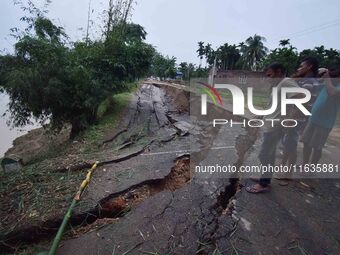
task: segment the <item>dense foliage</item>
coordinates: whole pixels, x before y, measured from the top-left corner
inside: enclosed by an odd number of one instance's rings
[[[10,97],[9,109],[13,126],[24,126],[33,118],[43,123],[48,120],[52,129],[57,130],[63,127],[67,122],[72,125],[71,138],[76,135],[87,126],[96,122],[98,106],[106,99],[116,93],[122,92],[128,89],[126,84],[146,75],[162,78],[175,78],[178,71],[182,73],[182,78],[186,80],[196,77],[207,77],[210,69],[215,63],[217,69],[228,70],[239,69],[256,71],[261,70],[270,63],[281,62],[287,69],[287,74],[292,75],[299,63],[304,57],[313,56],[319,60],[320,66],[329,68],[340,65],[340,51],[333,49],[327,49],[323,46],[307,49],[299,52],[290,44],[289,39],[281,40],[278,48],[269,51],[265,45],[265,38],[255,34],[237,45],[225,43],[214,50],[210,43],[199,42],[197,51],[200,62],[198,67],[191,63],[183,62],[177,65],[175,57],[164,56],[156,51],[154,47],[144,42],[147,34],[142,26],[128,22],[133,0],[109,0],[108,10],[104,13],[107,17],[104,23],[102,38],[98,39],[89,39],[89,21],[85,39],[71,44],[63,28],[57,26],[45,16],[46,12],[38,10],[32,2],[28,0],[28,6],[21,8],[31,14],[20,19],[27,23],[27,28],[20,34],[16,28],[11,30],[16,40],[14,53],[0,56],[0,92],[5,91]],[[206,63],[205,67],[201,66],[204,59]]]
[[[151,67],[150,72],[149,74],[158,77],[162,79],[167,78],[175,78],[176,74],[176,59],[175,57],[171,57],[171,58],[167,56],[165,57],[159,53],[155,53],[153,58]]]
[[[226,43],[218,47],[215,51],[209,43],[199,42],[197,52],[201,64],[204,57],[206,62],[206,68],[211,68],[216,60],[216,66],[218,69],[225,70],[241,69],[246,70],[261,70],[266,66],[274,62],[280,62],[287,68],[287,75],[292,75],[295,71],[299,64],[305,57],[312,56],[318,59],[321,67],[331,68],[340,66],[340,51],[332,48],[327,49],[323,46],[316,47],[313,49],[306,49],[300,52],[298,52],[296,48],[291,45],[289,39],[280,40],[279,47],[269,51],[264,44],[265,38],[255,34],[254,36],[248,38],[243,42],[239,43],[237,46]]]
[[[320,67],[330,68],[339,67],[340,65],[340,52],[332,48],[326,50],[324,46],[315,47],[314,49],[306,49],[300,52],[297,51],[295,47],[290,44],[289,39],[285,40],[280,40],[280,47],[273,50],[270,53],[259,65],[259,67],[264,67],[274,62],[278,62],[282,63],[285,67],[287,71],[287,75],[292,75],[296,70],[299,64],[304,58],[309,57],[315,57],[319,62]]]
[[[146,32],[140,25],[129,23],[112,16],[109,28],[105,32],[103,39],[78,41],[72,44],[68,43],[67,38],[63,28],[55,26],[52,21],[40,14],[29,20],[29,26],[34,30],[29,30],[22,36],[17,37],[14,54],[0,56],[0,85],[8,94],[10,98],[9,106],[12,124],[16,126],[22,126],[28,123],[32,117],[43,123],[48,119],[52,128],[58,130],[66,123],[72,124],[71,138],[88,125],[97,121],[97,108],[103,100],[115,93],[121,92],[127,89],[126,84],[148,74],[155,50],[151,45],[145,43]]]

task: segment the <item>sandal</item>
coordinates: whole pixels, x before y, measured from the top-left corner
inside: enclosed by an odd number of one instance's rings
[[[255,187],[256,185],[257,184],[246,187],[246,191],[250,193],[256,194],[261,193],[267,192],[271,189],[270,188],[269,186],[263,187],[259,189]]]

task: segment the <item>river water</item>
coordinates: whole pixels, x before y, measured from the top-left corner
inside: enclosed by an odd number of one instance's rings
[[[27,133],[28,131],[39,127],[39,124],[28,125],[22,128],[14,128],[14,129],[7,126],[6,121],[8,120],[8,116],[3,117],[2,115],[8,110],[9,97],[8,95],[4,93],[0,93],[0,159],[4,154],[12,145],[13,140],[18,137]]]

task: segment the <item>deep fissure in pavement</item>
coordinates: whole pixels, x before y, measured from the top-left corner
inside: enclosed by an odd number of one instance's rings
[[[190,170],[190,154],[184,154],[176,159],[175,163],[170,172],[167,176],[161,179],[149,180],[138,184],[118,193],[111,194],[101,200],[95,208],[84,213],[73,215],[69,221],[72,231],[66,234],[70,238],[76,236],[79,231],[73,229],[76,227],[80,227],[79,232],[86,233],[88,231],[96,227],[96,221],[101,220],[106,223],[111,222],[109,219],[116,219],[122,217],[133,207],[144,201],[146,199],[160,192],[167,190],[173,191],[180,188],[190,181],[192,176]],[[11,235],[7,236],[7,240],[3,241],[0,245],[0,249],[6,251],[11,252],[15,251],[17,246],[24,245],[28,245],[51,239],[57,231],[61,223],[62,219],[58,218],[59,219],[49,220],[40,226],[34,226],[14,232]]]
[[[189,154],[185,154],[177,159],[174,166],[169,174],[165,178],[157,180],[148,180],[147,182],[139,184],[129,189],[118,194],[114,194],[104,199],[99,203],[98,210],[98,217],[101,218],[110,217],[108,218],[113,218],[121,216],[126,212],[132,207],[140,203],[146,199],[156,194],[165,190],[173,191],[180,188],[186,184],[190,180],[192,176],[190,170],[190,164],[189,162],[190,158]]]
[[[229,178],[229,184],[225,186],[224,190],[220,192],[220,193],[217,197],[215,204],[212,205],[209,211],[213,216],[211,220],[207,223],[208,227],[210,225],[214,226],[211,230],[204,234],[200,240],[197,249],[196,254],[202,255],[211,254],[215,252],[217,248],[217,241],[222,238],[232,235],[236,228],[238,222],[234,222],[233,228],[219,236],[218,236],[220,216],[224,213],[231,217],[234,209],[233,201],[235,194],[243,187],[240,183],[240,178],[236,176],[233,178]],[[237,151],[238,158],[234,165],[238,168],[242,165],[248,154],[258,137],[258,129],[254,129],[248,128],[246,130],[246,134],[241,134],[237,136],[235,142],[236,142],[235,146]]]
[[[70,226],[76,226],[75,230],[69,231],[66,235],[67,238],[75,237],[97,228],[100,225],[106,225],[114,222],[118,219],[125,216],[130,209],[136,206],[148,198],[163,191],[168,190],[173,191],[182,187],[191,180],[192,176],[190,169],[190,155],[186,154],[176,159],[175,164],[168,175],[161,179],[148,180],[132,186],[120,192],[111,194],[100,200],[95,208],[85,212],[74,215],[70,221]],[[7,246],[0,244],[0,248],[4,247],[8,250],[12,250],[20,242],[26,244],[30,244],[37,243],[44,240],[50,240],[56,232],[62,220],[58,219],[50,220],[41,225],[22,230],[12,234],[7,242]],[[219,224],[219,217],[228,206],[232,197],[233,197],[239,188],[239,182],[238,178],[231,178],[224,189],[217,197],[216,202],[212,207],[213,219],[207,224],[214,224],[214,228],[202,238],[201,242],[208,242],[213,243],[218,237],[214,234],[218,232]],[[239,135],[236,139],[236,146],[238,158],[234,164],[239,167],[242,163],[247,152],[254,142],[252,130],[247,130],[246,135]],[[139,155],[143,151],[141,150],[133,154],[116,159],[101,162],[100,165],[120,162]],[[157,113],[156,107],[163,106],[152,102],[153,112],[159,128],[163,127],[164,120]],[[130,121],[128,126],[131,127],[132,123],[137,120],[142,109],[139,96],[137,104],[137,110]],[[179,112],[168,110],[166,112],[166,119],[171,126],[178,121],[173,118],[172,113],[177,114]],[[117,137],[129,131],[129,128],[113,136],[103,143],[106,145],[110,142],[114,141]],[[67,168],[67,170],[78,170],[89,167],[90,163],[85,163],[74,169]],[[164,143],[176,138],[176,136],[170,136]],[[188,134],[177,129],[177,135],[184,134]]]

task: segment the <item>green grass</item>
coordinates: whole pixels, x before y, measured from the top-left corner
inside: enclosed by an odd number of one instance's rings
[[[96,125],[92,125],[81,134],[79,138],[85,142],[85,146],[84,151],[88,152],[95,148],[92,147],[97,147],[104,137],[106,133],[113,129],[118,123],[120,118],[123,111],[130,101],[132,96],[131,92],[127,92],[115,95],[114,95],[108,100],[104,101],[102,105],[98,108],[101,112],[102,116],[100,120]]]
[[[0,177],[0,194],[5,195],[2,201],[2,208],[6,214],[1,213],[1,217],[8,217],[7,221],[11,224],[6,230],[6,232],[13,230],[18,224],[20,225],[27,221],[27,219],[33,222],[43,215],[50,215],[62,210],[63,205],[65,206],[69,203],[65,202],[71,200],[84,174],[83,172],[68,172],[64,173],[52,171],[49,169],[48,164],[38,165],[34,164],[25,167],[19,171],[9,173],[2,173]],[[54,207],[58,204],[59,208]]]
[[[102,102],[98,108],[98,122],[90,126],[79,134],[73,141],[69,140],[63,143],[56,146],[52,144],[47,148],[45,152],[33,159],[30,164],[38,163],[44,160],[60,157],[66,156],[70,153],[73,153],[72,148],[75,147],[73,143],[77,141],[81,143],[80,147],[81,153],[90,153],[96,151],[98,151],[98,147],[101,143],[106,133],[107,133],[115,128],[119,122],[120,117],[121,119],[121,114],[130,101],[133,92],[138,89],[137,83],[132,83],[128,85],[130,89],[126,92],[118,94],[113,95]]]

